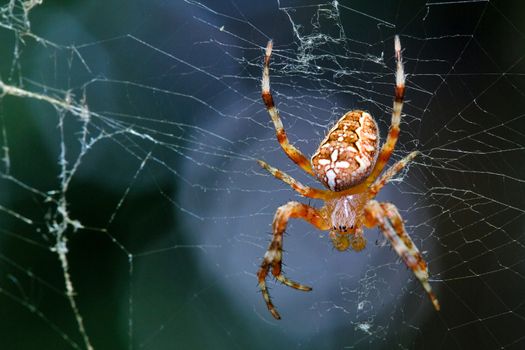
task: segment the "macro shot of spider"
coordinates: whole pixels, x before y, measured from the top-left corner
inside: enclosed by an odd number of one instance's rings
[[[269,63],[273,45],[271,40],[266,46],[262,79],[262,98],[276,130],[277,139],[287,156],[307,173],[320,181],[328,189],[318,189],[305,186],[285,173],[259,160],[260,165],[274,176],[289,185],[302,196],[324,200],[324,206],[320,209],[295,201],[288,202],[276,210],[272,226],[273,236],[257,274],[259,286],[268,309],[275,319],[281,318],[271,300],[266,283],[266,279],[270,271],[277,280],[290,287],[309,292],[312,288],[291,280],[283,275],[282,264],[283,235],[290,218],[302,218],[320,230],[330,230],[329,236],[337,250],[344,251],[350,248],[358,252],[366,247],[366,240],[363,235],[363,228],[378,227],[400,257],[420,282],[430,298],[436,311],[440,309],[439,303],[430,286],[427,264],[405,229],[402,218],[394,204],[374,200],[381,189],[391,178],[417,156],[418,152],[413,152],[383,172],[397,142],[405,89],[405,78],[399,38],[396,34],[394,46],[396,62],[395,83],[395,92],[391,122],[387,138],[380,150],[379,143],[379,129],[373,117],[365,111],[355,110],[346,113],[328,133],[310,160],[300,151],[290,144],[270,91]]]

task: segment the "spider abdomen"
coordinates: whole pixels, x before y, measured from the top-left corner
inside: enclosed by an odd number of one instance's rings
[[[321,143],[317,151],[312,157],[311,161],[313,170],[320,181],[332,191],[342,191],[362,182],[370,173],[376,163],[379,146],[379,134],[377,124],[373,118],[369,113],[358,110],[354,110],[345,114],[328,133],[326,137]]]

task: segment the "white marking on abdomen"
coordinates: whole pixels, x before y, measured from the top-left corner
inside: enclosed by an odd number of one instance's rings
[[[359,155],[354,158],[358,161],[359,165],[359,167],[355,172],[360,175],[361,174],[370,166],[370,163],[367,157],[360,157]]]
[[[331,158],[332,162],[336,162],[338,158],[338,151],[337,149],[333,151],[331,155]]]
[[[336,174],[333,169],[329,169],[326,173],[327,181],[329,187],[333,192],[335,189],[335,182]]]
[[[372,152],[376,149],[375,146],[367,144],[365,144],[364,147],[367,151]]]

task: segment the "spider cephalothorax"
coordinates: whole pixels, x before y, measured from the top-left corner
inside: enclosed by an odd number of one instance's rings
[[[393,204],[377,202],[374,198],[385,184],[418,154],[414,151],[381,174],[394,149],[399,133],[399,127],[404,96],[405,82],[399,37],[395,36],[396,77],[395,93],[391,124],[387,138],[380,150],[379,145],[379,131],[374,118],[367,112],[356,110],[346,113],[327,134],[310,161],[299,150],[289,143],[288,139],[270,91],[269,72],[269,65],[273,42],[268,42],[264,62],[262,85],[262,97],[275,127],[278,141],[287,155],[306,172],[321,181],[328,190],[323,190],[305,186],[286,174],[262,161],[258,163],[277,178],[285,182],[302,195],[306,197],[325,200],[324,206],[319,209],[297,202],[290,202],[278,208],[273,221],[273,237],[257,275],[260,288],[269,310],[276,319],[281,318],[272,303],[266,284],[266,277],[270,270],[277,280],[295,289],[308,291],[312,288],[293,281],[284,276],[282,272],[282,247],[283,235],[289,218],[302,218],[321,230],[330,230],[329,235],[336,249],[343,251],[351,247],[358,252],[366,247],[366,240],[363,235],[363,228],[379,227],[394,249],[419,280],[430,298],[436,310],[440,308],[438,301],[431,289],[428,279],[428,268],[421,254],[405,230],[401,216]]]

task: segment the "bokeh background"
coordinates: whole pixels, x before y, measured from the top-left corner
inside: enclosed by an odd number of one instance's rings
[[[124,1],[86,2],[12,0],[0,4],[0,77],[4,87],[0,102],[2,153],[0,188],[0,349],[85,349],[88,342],[94,349],[265,349],[269,348],[338,349],[446,348],[519,349],[525,347],[525,237],[524,233],[525,113],[525,5],[519,1],[334,1]],[[316,183],[299,172],[280,150],[259,94],[263,48],[271,37],[275,43],[272,70],[272,88],[291,140],[306,153],[312,154],[327,129],[348,109],[366,109],[376,116],[383,136],[388,128],[393,89],[393,35],[400,34],[404,50],[408,88],[400,141],[393,157],[395,161],[417,148],[423,155],[380,194],[380,199],[396,203],[406,221],[407,229],[429,263],[433,286],[444,309],[436,314],[423,291],[376,229],[367,231],[368,247],[363,253],[337,253],[325,235],[298,221],[290,224],[286,239],[285,272],[292,278],[315,287],[312,293],[301,293],[273,283],[271,293],[284,320],[272,320],[257,289],[255,273],[269,241],[271,220],[276,207],[290,200],[309,202],[258,169],[255,159],[263,159],[312,186]],[[63,268],[57,254],[57,228],[64,224],[64,210],[83,227],[75,229],[70,221],[59,241],[66,244],[69,275],[74,286],[77,315],[72,309],[66,290]],[[78,329],[80,316],[86,332]]]

